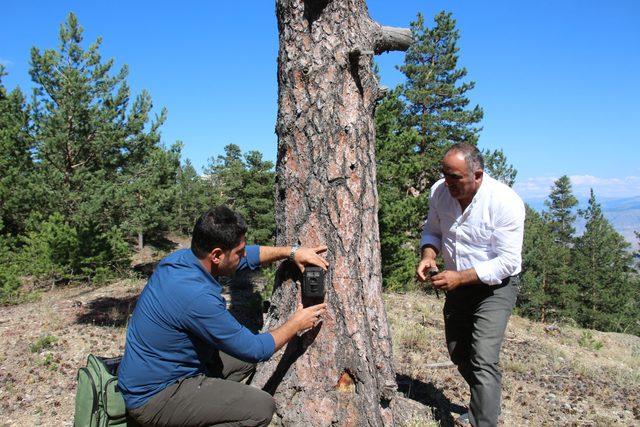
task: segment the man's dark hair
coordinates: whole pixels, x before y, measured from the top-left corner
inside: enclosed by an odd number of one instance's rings
[[[192,237],[191,248],[194,254],[200,259],[204,258],[215,248],[220,248],[226,251],[234,248],[240,243],[242,238],[247,233],[247,226],[244,220],[241,216],[225,206],[218,206],[210,209],[206,212],[197,220],[193,230]]]
[[[474,145],[464,142],[460,143],[457,143],[451,146],[447,152],[447,154],[450,152],[457,152],[463,154],[464,159],[469,171],[473,173],[475,171],[479,169],[484,170],[484,159],[481,153],[478,148]]]

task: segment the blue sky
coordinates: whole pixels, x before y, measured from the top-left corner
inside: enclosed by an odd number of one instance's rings
[[[477,87],[469,94],[472,103],[483,107],[485,114],[479,146],[491,149],[502,148],[518,172],[516,189],[527,200],[547,195],[552,181],[563,174],[571,176],[575,192],[583,197],[592,186],[600,198],[640,196],[640,102],[640,2],[635,0],[495,1],[408,1],[368,0],[371,17],[384,25],[405,26],[421,11],[429,24],[438,10],[452,11],[460,32],[460,64],[466,67]],[[269,159],[276,160],[276,140],[274,129],[277,106],[276,64],[278,35],[273,1],[231,2],[190,2],[112,1],[108,2],[3,0],[3,24],[0,28],[0,60],[10,74],[3,81],[7,87],[29,90],[29,50],[33,45],[42,49],[56,47],[59,27],[70,10],[76,13],[85,30],[86,43],[103,36],[102,56],[116,59],[116,69],[127,63],[133,94],[147,88],[157,108],[166,107],[170,115],[162,130],[164,143],[184,142],[183,154],[199,168],[231,142],[245,150],[258,149]],[[378,56],[383,84],[392,87],[402,82],[403,75],[394,68],[403,62],[403,53],[391,53]]]

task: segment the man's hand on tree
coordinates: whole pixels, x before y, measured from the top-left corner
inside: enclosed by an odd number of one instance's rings
[[[301,296],[300,287],[298,284],[298,301],[296,310],[287,320],[282,326],[268,332],[273,336],[275,344],[275,352],[281,348],[292,338],[297,335],[301,335],[306,331],[318,325],[321,321],[323,316],[326,312],[327,304],[323,303],[304,308],[301,301]]]
[[[305,331],[316,326],[321,322],[322,316],[326,313],[327,304],[325,303],[315,305],[304,308],[302,304],[298,303],[297,309],[291,317],[291,321],[297,325],[297,332]]]
[[[313,248],[309,247],[301,247],[297,249],[294,255],[294,261],[296,265],[297,265],[301,272],[304,272],[304,266],[308,265],[312,265],[317,266],[322,268],[326,271],[329,265],[327,261],[322,256],[318,255],[327,251],[327,246],[318,246]]]

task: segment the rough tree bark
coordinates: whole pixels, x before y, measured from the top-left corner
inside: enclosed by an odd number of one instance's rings
[[[377,218],[378,202],[376,186],[374,111],[381,90],[372,68],[374,54],[390,50],[406,50],[412,40],[410,30],[384,27],[371,20],[364,0],[276,0],[280,44],[278,61],[279,109],[276,130],[278,137],[276,200],[276,244],[327,245],[330,268],[326,277],[328,314],[320,326],[293,340],[279,353],[259,368],[253,383],[276,395],[277,419],[285,425],[323,426],[330,425],[394,425],[393,402],[397,389],[392,361],[392,347],[382,298],[379,236]],[[301,278],[291,266],[281,265],[276,280],[276,288],[265,324],[266,330],[275,327],[291,314],[296,304],[296,281]]]

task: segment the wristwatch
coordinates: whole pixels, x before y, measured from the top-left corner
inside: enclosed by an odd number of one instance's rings
[[[296,243],[297,244],[295,244],[291,246],[291,250],[289,255],[288,258],[290,261],[294,261],[295,254],[300,247],[300,245]]]

